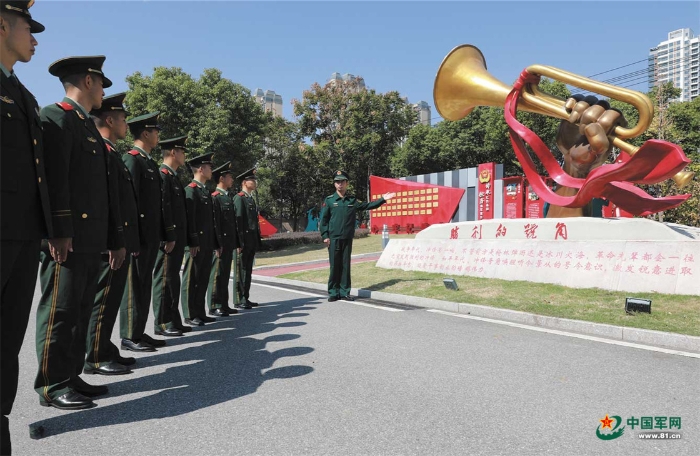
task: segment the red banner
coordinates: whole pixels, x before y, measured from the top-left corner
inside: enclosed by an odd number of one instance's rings
[[[478,193],[477,205],[478,207],[477,216],[477,220],[492,219],[494,218],[493,210],[494,204],[494,189],[495,163],[488,163],[484,164],[479,164],[477,177],[478,183],[477,189]]]
[[[602,216],[606,218],[615,218],[622,217],[631,218],[635,216],[631,213],[623,210],[618,207],[610,200],[608,205],[602,207]],[[625,163],[630,160],[631,156],[622,150],[616,159],[615,163]]]
[[[372,232],[380,232],[385,223],[393,230],[398,226],[400,231],[410,231],[414,228],[421,229],[433,224],[450,222],[458,207],[465,190],[463,189],[374,176],[370,176],[370,186],[372,201],[380,198],[386,192],[396,192],[396,197],[378,208],[370,211]]]
[[[521,176],[516,176],[514,177],[508,177],[503,179],[503,218],[515,219],[518,218],[524,218],[524,178]]]
[[[262,237],[268,237],[276,233],[277,229],[268,221],[262,216],[258,213],[258,218],[261,236]]]

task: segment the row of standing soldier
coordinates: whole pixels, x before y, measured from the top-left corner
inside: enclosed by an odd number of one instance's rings
[[[49,66],[49,72],[60,79],[66,94],[62,101],[40,109],[35,99],[14,74],[15,63],[30,61],[37,44],[33,34],[43,32],[44,26],[32,19],[29,9],[33,2],[2,0],[0,10],[2,157],[1,279],[2,291],[2,454],[11,454],[9,417],[17,391],[20,349],[27,328],[38,271],[42,295],[37,309],[36,348],[39,366],[34,386],[42,405],[71,410],[95,407],[92,398],[108,393],[107,387],[87,384],[80,376],[83,372],[114,375],[131,373],[134,357],[122,357],[110,338],[119,314],[122,350],[154,351],[166,341],[145,334],[152,292],[155,335],[177,337],[214,319],[207,316],[205,298],[209,288],[209,313],[215,317],[237,312],[229,307],[228,278],[240,255],[239,292],[231,293],[235,307],[248,308],[258,305],[249,299],[250,279],[255,252],[261,247],[257,205],[251,195],[256,186],[255,168],[240,175],[243,190],[231,198],[232,172],[229,162],[212,171],[212,153],[187,160],[194,173],[194,180],[184,188],[177,173],[185,163],[186,135],[160,142],[157,111],[127,121],[123,93],[104,98],[104,89],[113,85],[102,71],[105,56],[71,57],[58,60]],[[127,127],[135,139],[133,149],[119,158],[113,144],[126,136]],[[165,160],[159,169],[151,155],[160,144]],[[219,185],[212,196],[203,185],[213,176]],[[182,322],[177,303],[180,294],[186,325]],[[183,258],[185,265],[182,282],[179,277]]]

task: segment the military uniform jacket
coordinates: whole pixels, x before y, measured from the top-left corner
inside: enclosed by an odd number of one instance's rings
[[[109,152],[108,159],[111,180],[116,187],[115,191],[118,195],[120,215],[123,222],[124,237],[126,250],[130,253],[138,252],[140,248],[140,242],[138,225],[139,221],[138,206],[130,172],[124,163],[120,158],[117,152],[108,140],[104,140]]]
[[[2,240],[38,240],[43,238],[52,237],[52,223],[44,160],[42,128],[38,104],[32,94],[18,81],[14,83],[0,70],[0,183],[1,187],[0,208],[0,236]]]
[[[216,215],[220,225],[220,231],[224,250],[232,250],[239,247],[238,236],[234,207],[232,198],[227,194],[221,193],[218,188],[212,195]]]
[[[354,196],[346,194],[343,198],[337,192],[325,198],[322,208],[320,218],[320,230],[322,239],[351,239],[354,235],[356,220],[356,212],[359,211],[375,209],[385,203],[384,198],[366,203],[358,201]]]
[[[120,218],[117,196],[109,184],[108,155],[107,148],[92,119],[81,112],[77,104],[69,98],[64,98],[63,102],[44,107],[41,112],[47,180],[52,217],[53,238],[73,238],[72,245],[75,253],[100,253],[107,249],[114,250],[124,247],[123,224]]]
[[[194,221],[194,231],[198,235],[199,241],[199,246],[201,250],[214,250],[220,248],[221,244],[221,240],[219,236],[218,223],[216,219],[212,197],[204,186],[195,182],[191,182],[185,189],[187,210],[192,213]]]
[[[176,237],[176,243],[193,247],[199,246],[199,235],[195,228],[194,214],[187,210],[186,193],[184,188],[179,178],[173,174],[169,167],[163,164],[160,168],[160,175],[163,182],[163,192],[170,195],[170,201],[173,225],[175,229]]]
[[[233,200],[236,222],[236,227],[238,234],[239,247],[251,250],[258,250],[261,246],[261,240],[258,216],[258,211],[257,206],[252,196],[242,191],[235,195]]]
[[[136,148],[122,155],[122,159],[129,170],[131,175],[138,202],[140,240],[142,244],[150,244],[162,241],[176,241],[176,234],[173,225],[170,201],[170,195],[163,191],[163,184],[157,164],[142,151]]]

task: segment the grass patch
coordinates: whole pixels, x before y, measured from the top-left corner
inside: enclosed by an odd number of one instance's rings
[[[352,265],[352,283],[353,287],[385,292],[516,310],[542,315],[653,330],[700,336],[700,298],[693,296],[644,293],[639,296],[652,300],[652,314],[627,315],[624,310],[625,297],[638,294],[598,289],[585,289],[569,288],[557,285],[520,281],[511,281],[460,276],[453,276],[460,289],[456,291],[445,289],[442,282],[444,274],[377,268],[374,261]],[[328,271],[316,270],[286,274],[279,277],[318,283],[326,283]]]
[[[305,244],[290,246],[278,251],[260,252],[256,253],[255,260],[255,266],[268,266],[325,259],[328,260],[328,250],[325,244]],[[353,240],[353,255],[377,252],[382,252],[382,239],[381,235],[373,235],[371,234],[367,237]],[[416,235],[396,235],[392,234],[390,239],[413,239]]]

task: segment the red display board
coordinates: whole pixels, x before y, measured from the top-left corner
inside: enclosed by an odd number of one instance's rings
[[[524,177],[520,176],[513,177],[508,177],[503,179],[503,218],[515,219],[518,218],[524,218],[524,194]]]
[[[494,189],[495,163],[478,164],[477,178],[478,182],[477,189],[478,193],[477,200],[477,220],[492,219],[494,218],[493,210],[494,206]]]
[[[545,201],[539,197],[527,180],[525,180],[525,187],[527,190],[525,195],[525,218],[544,218],[544,207]],[[542,177],[543,180],[550,189],[554,187],[555,183],[550,177]]]
[[[422,228],[432,224],[450,222],[465,191],[464,189],[414,182],[410,181],[370,176],[370,186],[372,201],[380,198],[386,192],[396,192],[396,197],[378,208],[370,211],[372,232],[377,232],[385,223],[390,227],[398,226],[407,231],[408,226]]]
[[[277,229],[268,221],[262,216],[258,213],[259,228],[260,226],[261,237],[268,237],[276,233]]]

